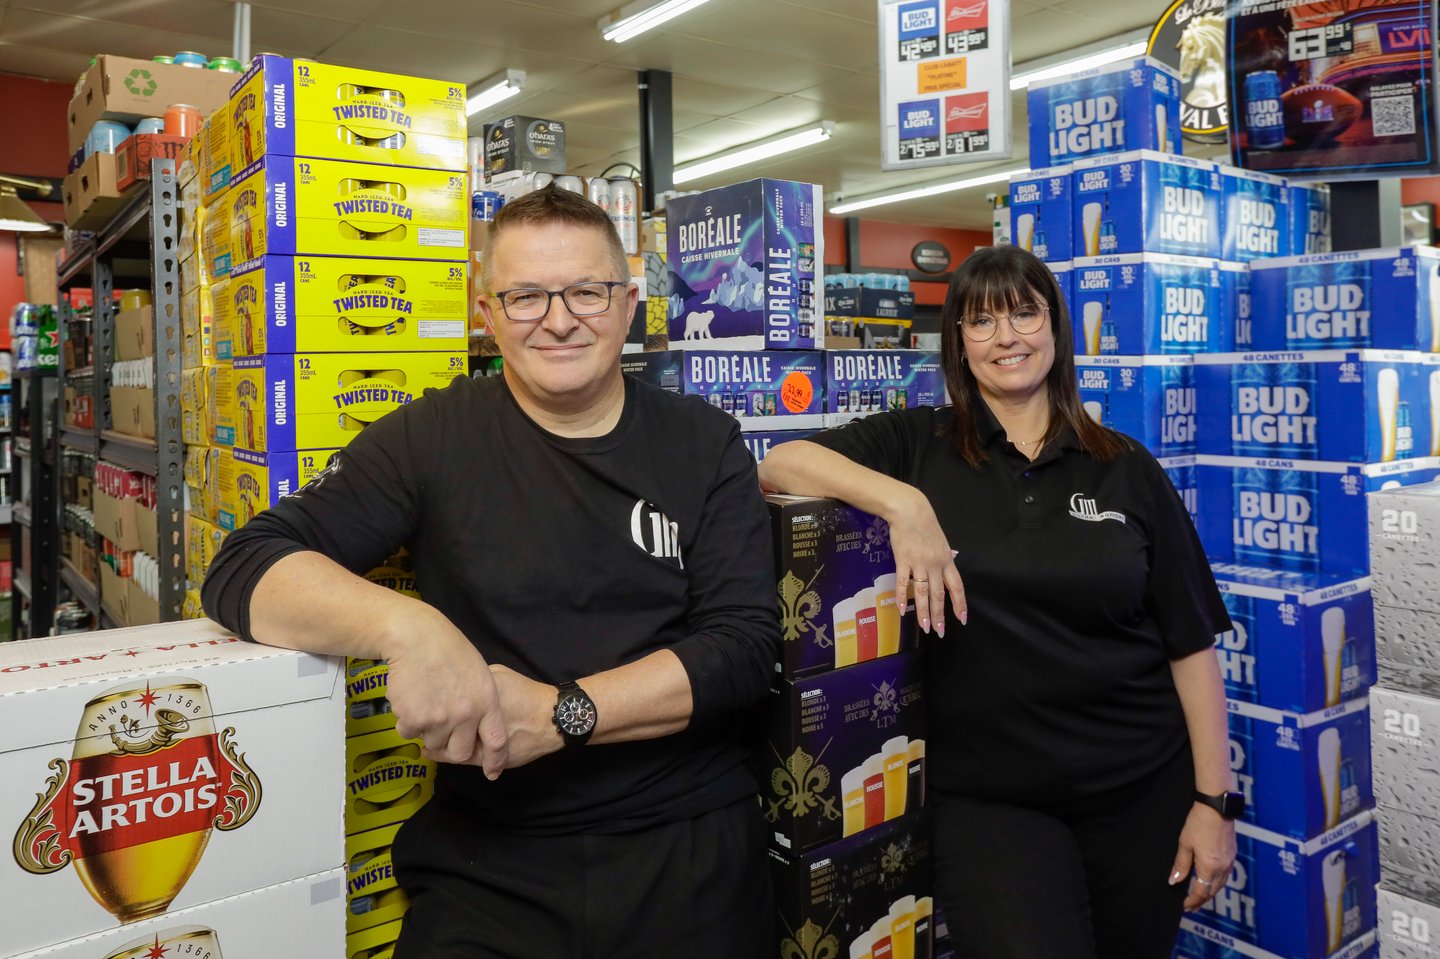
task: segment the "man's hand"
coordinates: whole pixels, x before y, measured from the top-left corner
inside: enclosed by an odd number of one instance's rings
[[[431,614],[409,619],[405,633],[385,650],[389,665],[388,697],[397,719],[397,732],[403,738],[420,738],[426,758],[441,762],[481,765],[488,779],[496,779],[507,766],[508,734],[491,669],[474,645],[437,610]]]
[[[532,680],[502,665],[491,665],[489,669],[493,676],[508,737],[506,768],[518,768],[563,748],[564,741],[553,720],[558,692],[557,687]]]

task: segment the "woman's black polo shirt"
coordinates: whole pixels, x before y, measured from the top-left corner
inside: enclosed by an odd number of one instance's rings
[[[1137,782],[1174,757],[1188,740],[1168,661],[1207,648],[1230,623],[1192,522],[1161,466],[1140,445],[1109,463],[1095,460],[1067,433],[1030,462],[1009,443],[995,418],[982,405],[979,428],[989,461],[977,471],[966,464],[940,430],[952,418],[949,406],[878,414],[810,439],[863,465],[918,487],[932,502],[964,580],[970,614],[963,628],[947,607],[946,638],[929,640],[927,780],[934,789],[985,799],[1047,807]]]

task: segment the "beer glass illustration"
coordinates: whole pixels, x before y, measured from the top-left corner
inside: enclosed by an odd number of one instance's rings
[[[878,657],[878,627],[877,604],[878,590],[872,585],[861,589],[855,598],[856,605],[857,662],[867,662]]]
[[[930,896],[916,897],[915,904],[915,919],[914,923],[915,937],[915,959],[932,959],[934,951],[933,900]]]
[[[885,822],[885,801],[884,762],[882,754],[872,754],[861,766],[863,782],[865,828],[872,828]]]
[[[1104,316],[1104,305],[1100,300],[1085,302],[1083,308],[1083,328],[1085,351],[1085,355],[1101,355],[1101,329]]]
[[[1030,252],[1033,248],[1035,217],[1033,213],[1018,213],[1015,218],[1015,231],[1014,244],[1021,249]]]
[[[1332,727],[1322,731],[1318,738],[1318,756],[1319,778],[1325,813],[1324,830],[1335,828],[1339,823],[1341,806],[1340,787],[1341,744],[1339,729]]]
[[[864,793],[865,781],[863,767],[847,771],[841,778],[842,812],[842,838],[854,835],[865,828],[865,797]]]
[[[834,632],[835,654],[835,664],[837,668],[855,664],[858,660],[858,653],[856,627],[856,613],[857,601],[853,596],[840,601],[832,606],[832,620]]]
[[[1154,107],[1156,135],[1156,149],[1165,152],[1175,152],[1168,140],[1168,118],[1167,105],[1158,102]]]
[[[908,744],[907,792],[906,809],[908,813],[923,806],[925,786],[925,741],[921,739],[911,739]]]
[[[1381,461],[1392,461],[1396,458],[1397,416],[1399,401],[1399,372],[1393,368],[1381,368],[1377,375],[1377,404],[1382,448]]]
[[[204,959],[222,959],[217,933],[208,927],[195,925],[172,928],[139,938],[109,953],[104,959],[150,959],[157,956],[169,957],[192,956]]]
[[[901,627],[900,612],[896,592],[896,577],[894,573],[888,573],[875,578],[877,626],[877,652],[879,656],[891,655],[899,651]]]
[[[1322,646],[1324,661],[1326,707],[1340,703],[1342,682],[1342,664],[1344,648],[1346,640],[1345,629],[1345,615],[1343,607],[1333,606],[1324,610],[1321,617]]]
[[[1104,409],[1104,405],[1100,401],[1087,401],[1082,404],[1085,412],[1095,423],[1103,425]]]
[[[893,949],[890,918],[888,914],[872,924],[870,931],[872,959],[893,959]]]
[[[1100,252],[1100,227],[1103,210],[1103,204],[1099,202],[1089,202],[1082,207],[1082,230],[1086,256],[1098,256]]]
[[[1326,954],[1336,952],[1341,946],[1344,936],[1344,894],[1346,883],[1346,859],[1344,851],[1338,849],[1326,854],[1322,864],[1322,883],[1324,898],[1327,938]]]
[[[907,736],[898,736],[887,740],[882,747],[883,769],[885,791],[884,818],[888,821],[898,818],[906,812],[909,756]]]
[[[872,959],[872,943],[870,933],[868,930],[851,942],[849,949],[849,955],[850,959]]]
[[[914,895],[906,895],[901,897],[890,906],[889,915],[891,942],[891,952],[893,959],[915,959],[915,936],[914,932],[916,901]]]

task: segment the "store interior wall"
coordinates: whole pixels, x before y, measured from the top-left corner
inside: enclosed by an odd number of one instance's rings
[[[65,176],[68,153],[66,115],[74,85],[29,77],[0,73],[0,104],[4,104],[8,135],[0,138],[0,173],[59,180]],[[8,346],[8,319],[16,304],[25,300],[24,280],[20,274],[18,233],[0,231],[0,329],[0,339]],[[29,204],[41,217],[54,224],[63,223],[63,206],[58,202],[33,202]]]

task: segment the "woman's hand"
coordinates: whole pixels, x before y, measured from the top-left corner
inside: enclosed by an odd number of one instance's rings
[[[933,625],[936,634],[944,637],[945,603],[947,593],[961,625],[968,621],[968,611],[962,579],[953,561],[955,556],[927,498],[917,488],[905,487],[906,492],[895,508],[887,511],[891,545],[896,564],[897,603],[907,594],[909,582],[913,579],[917,618],[921,630],[928,632]]]
[[[1193,804],[1179,839],[1179,846],[1169,882],[1174,885],[1189,878],[1190,886],[1184,905],[1185,910],[1195,910],[1214,897],[1229,879],[1236,854],[1235,828],[1233,822],[1225,819],[1215,810],[1198,802]]]

